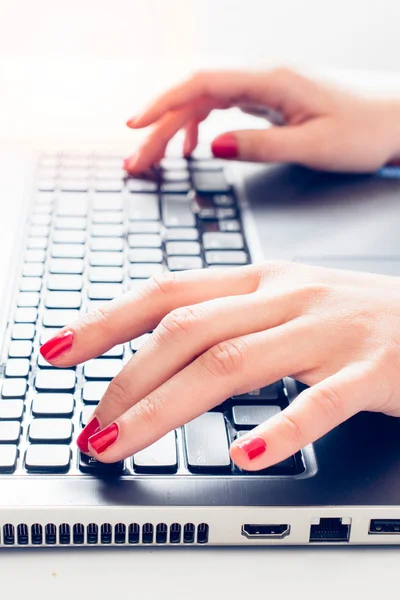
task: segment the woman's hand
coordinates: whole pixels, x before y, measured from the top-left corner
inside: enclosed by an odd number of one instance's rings
[[[166,274],[147,281],[138,292],[128,294],[85,316],[42,347],[42,355],[55,366],[68,367],[102,354],[110,348],[154,329],[153,334],[112,381],[94,413],[94,418],[80,435],[79,447],[103,462],[114,462],[136,453],[164,435],[231,397],[270,384],[285,376],[291,376],[309,385],[286,409],[232,444],[231,455],[236,465],[247,470],[260,470],[283,460],[361,410],[380,411],[400,417],[400,282],[399,278],[318,268],[289,262],[267,262],[263,264],[227,270],[192,271]]]
[[[163,157],[168,143],[179,129],[185,129],[184,154],[189,155],[197,145],[199,124],[215,109],[225,109],[237,106],[246,112],[263,115],[271,110],[283,116],[285,126],[275,126],[262,130],[234,131],[221,135],[212,142],[212,150],[215,156],[226,159],[263,162],[292,162],[319,169],[334,171],[372,172],[393,159],[400,156],[400,102],[391,100],[376,100],[361,98],[306,78],[290,70],[281,68],[270,72],[201,72],[157,98],[142,114],[128,121],[128,126],[137,129],[152,125],[153,129],[136,154],[125,160],[125,169],[133,174],[143,171]]]

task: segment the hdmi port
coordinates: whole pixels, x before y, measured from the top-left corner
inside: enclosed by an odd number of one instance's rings
[[[242,535],[250,539],[262,538],[277,539],[282,539],[290,534],[290,525],[286,524],[244,524],[241,531]]]

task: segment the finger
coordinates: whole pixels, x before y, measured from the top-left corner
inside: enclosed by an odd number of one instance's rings
[[[89,439],[89,449],[91,454],[104,462],[113,462],[133,454],[159,439],[168,432],[184,424],[233,395],[270,384],[287,374],[310,366],[312,349],[308,327],[297,325],[294,321],[272,329],[225,341],[212,347],[168,381],[152,392],[97,434]],[[274,356],[274,360],[265,360],[269,356]]]
[[[247,435],[234,442],[231,447],[231,456],[233,460],[240,468],[251,471],[255,471],[266,468],[291,456],[307,445],[315,441],[341,423],[364,408],[372,394],[377,394],[373,381],[366,374],[366,368],[364,364],[358,363],[346,367],[340,371],[301,393],[298,397],[290,406],[280,413],[254,429]]]
[[[144,112],[128,121],[128,126],[135,128],[145,127],[158,120],[168,111],[176,110],[205,97],[214,99],[218,104],[220,108],[228,108],[234,105],[259,103],[267,105],[279,111],[285,112],[288,100],[292,103],[294,97],[298,96],[307,101],[309,106],[312,102],[312,98],[307,97],[307,92],[312,82],[288,69],[278,69],[267,72],[235,71],[222,71],[202,72],[197,74],[163,94],[152,102]]]
[[[253,266],[224,270],[196,270],[177,273],[167,273],[149,280],[138,290],[122,296],[89,313],[69,326],[61,330],[56,337],[48,341],[40,350],[43,357],[56,366],[63,367],[75,365],[102,354],[112,347],[125,342],[153,329],[165,315],[175,308],[219,297],[251,293],[257,288],[260,276],[258,267]]]
[[[211,148],[214,156],[219,158],[258,162],[302,162],[305,156],[307,139],[308,134],[306,126],[298,126],[273,127],[263,130],[246,130],[230,132],[217,137],[212,143]]]
[[[183,307],[168,314],[161,322],[147,341],[111,383],[107,391],[95,411],[95,415],[104,427],[118,417],[130,407],[175,375],[208,349],[225,340],[278,326],[298,315],[302,304],[302,298],[290,289],[282,293],[278,292],[268,294],[259,292],[243,296],[236,296],[214,299],[197,305]],[[131,381],[135,382],[134,388]]]
[[[185,129],[185,137],[183,147],[183,154],[185,157],[189,156],[194,150],[197,146],[198,142],[198,129],[199,127],[198,120],[191,120]]]

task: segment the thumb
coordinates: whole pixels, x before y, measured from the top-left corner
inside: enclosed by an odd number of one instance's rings
[[[213,155],[218,158],[257,162],[302,162],[305,156],[306,140],[306,132],[304,127],[298,125],[296,126],[271,127],[267,129],[255,130],[243,130],[224,133],[213,140],[211,147]]]

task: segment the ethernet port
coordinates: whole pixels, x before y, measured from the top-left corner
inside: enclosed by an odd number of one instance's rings
[[[333,518],[320,518],[318,523],[318,521],[311,525],[310,536],[309,542],[320,543],[333,543],[348,542],[349,540],[351,524],[351,519]]]

